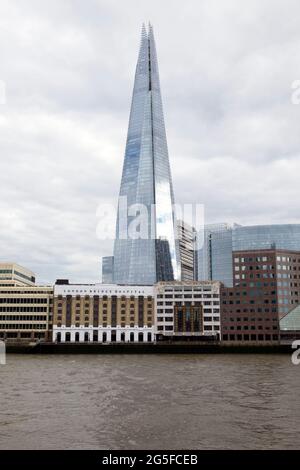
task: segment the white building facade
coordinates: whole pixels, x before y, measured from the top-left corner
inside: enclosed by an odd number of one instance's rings
[[[219,339],[221,329],[220,306],[220,283],[216,281],[195,281],[175,282],[163,282],[156,284],[155,291],[155,299],[156,321],[155,329],[156,339],[180,337],[206,337],[210,336]]]
[[[105,343],[154,342],[154,288],[150,286],[125,286],[109,284],[95,284],[85,285],[62,283],[58,281],[54,288],[53,342],[64,342],[81,343],[86,342]]]

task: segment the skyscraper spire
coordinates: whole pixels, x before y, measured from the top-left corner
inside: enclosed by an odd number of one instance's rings
[[[117,219],[116,237],[114,247],[114,282],[132,284],[152,284],[160,280],[171,280],[180,278],[175,216],[173,210],[174,200],[160,88],[155,42],[152,27],[149,22],[149,29],[148,34],[144,25],[142,27],[141,41],[135,76],[124,163],[119,198],[119,209]],[[131,234],[132,224],[136,223],[133,208],[138,208],[144,213],[143,224],[140,237]],[[130,214],[127,218],[127,209],[121,209],[125,197]]]

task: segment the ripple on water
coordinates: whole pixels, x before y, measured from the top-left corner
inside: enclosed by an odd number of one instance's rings
[[[267,448],[300,448],[300,399],[298,391],[300,369],[292,366],[287,356],[255,355],[157,355],[33,356],[8,355],[7,365],[1,369],[0,449],[28,448],[79,449],[165,449]]]

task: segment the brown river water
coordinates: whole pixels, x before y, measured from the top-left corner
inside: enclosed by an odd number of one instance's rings
[[[290,355],[228,355],[7,355],[7,365],[0,365],[0,449],[235,449],[300,449],[300,366],[292,365]]]

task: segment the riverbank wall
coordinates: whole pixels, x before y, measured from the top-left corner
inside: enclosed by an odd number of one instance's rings
[[[23,354],[291,354],[293,350],[290,345],[286,344],[270,345],[225,345],[221,343],[210,344],[200,343],[119,343],[111,343],[107,344],[91,343],[41,343],[31,344],[10,343],[6,344],[6,353]]]

